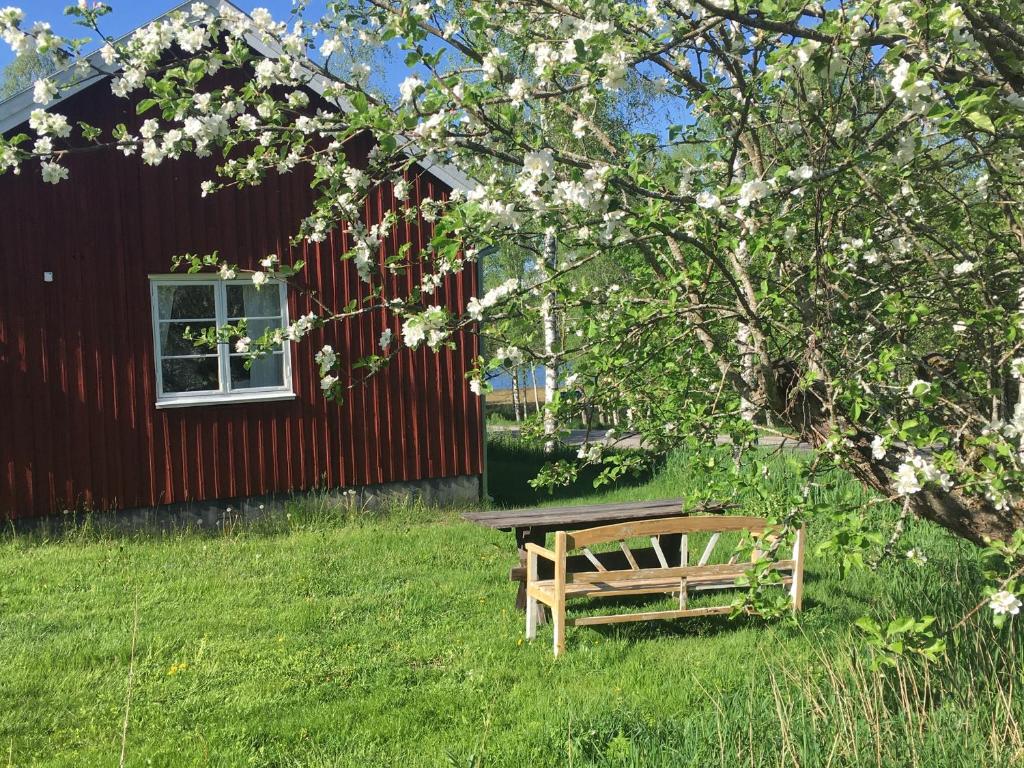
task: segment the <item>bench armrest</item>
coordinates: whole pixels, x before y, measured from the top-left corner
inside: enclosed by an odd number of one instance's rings
[[[548,549],[532,542],[526,542],[525,547],[527,552],[543,557],[553,562],[557,561],[555,553]]]

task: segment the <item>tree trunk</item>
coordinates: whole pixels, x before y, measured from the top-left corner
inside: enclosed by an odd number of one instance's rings
[[[536,366],[532,366],[529,370],[529,374],[531,378],[531,383],[534,405],[535,403],[535,412],[539,414],[541,411],[541,407],[539,391],[537,383],[536,370]],[[525,410],[525,404],[524,406],[524,412]]]
[[[989,500],[976,497],[968,498],[956,490],[948,491],[929,488],[910,495],[911,510],[918,516],[931,521],[959,536],[979,545],[984,545],[987,539],[1007,540],[1016,531],[1024,527],[1024,505],[1018,503],[1005,510],[997,510]],[[865,435],[856,442],[850,454],[852,474],[866,485],[886,496],[893,496],[893,491],[890,482],[898,462],[890,457],[882,460],[874,459],[871,453],[869,437]]]
[[[560,362],[556,347],[557,333],[557,312],[555,290],[549,289],[544,292],[541,309],[544,335],[544,347],[546,363],[545,372],[545,407],[543,421],[546,439],[545,452],[554,452],[557,429],[553,404],[557,391],[558,371]],[[544,238],[544,253],[546,266],[552,270],[556,268],[557,244],[553,233],[548,232]]]
[[[741,322],[737,328],[735,340],[740,360],[740,374],[743,380],[753,389],[756,385],[755,356],[750,346],[750,326]],[[753,423],[757,414],[757,406],[741,395],[740,402],[740,413],[742,418],[749,423]]]
[[[514,415],[515,420],[518,424],[521,420],[520,411],[520,398],[519,375],[519,371],[518,367],[514,367],[509,371],[511,372],[512,390],[512,396]]]
[[[1017,501],[1004,510],[998,510],[988,499],[965,496],[956,490],[946,491],[929,487],[909,496],[912,511],[919,517],[934,522],[958,536],[983,546],[987,539],[1008,540],[1015,531],[1024,528],[1024,502]],[[827,416],[829,399],[813,388],[801,393],[791,387],[786,379],[777,382],[780,391],[787,392],[787,401],[781,409],[776,402],[769,410],[781,423],[788,425],[815,448],[821,447],[830,435],[830,422]],[[895,497],[892,479],[903,458],[891,450],[883,459],[874,459],[871,447],[872,435],[862,432],[855,438],[845,454],[851,474],[866,486],[889,498]]]

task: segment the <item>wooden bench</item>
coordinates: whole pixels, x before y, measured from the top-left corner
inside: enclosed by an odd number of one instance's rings
[[[514,532],[519,562],[510,571],[510,578],[519,584],[515,603],[518,610],[526,611],[526,544],[532,542],[543,546],[549,533],[579,527],[625,523],[670,516],[723,513],[735,507],[731,504],[710,502],[687,509],[682,498],[638,502],[623,502],[555,507],[546,507],[465,513],[464,519],[494,529]],[[679,565],[678,534],[674,545],[670,535],[661,540],[662,547],[670,565]],[[630,566],[619,551],[601,555],[608,570],[619,570]],[[633,548],[635,559],[642,568],[659,563],[652,549],[648,547],[641,549]],[[567,559],[567,572],[590,569],[589,561],[581,555]],[[553,578],[553,564],[543,559],[539,564],[541,575],[546,578]],[[540,624],[545,622],[544,609],[539,609],[537,617]],[[618,556],[619,562],[610,559]]]
[[[763,554],[756,547],[768,548],[780,530],[762,518],[743,516],[716,516],[682,517],[677,516],[602,526],[569,532],[556,531],[554,551],[527,541],[526,636],[529,641],[536,637],[538,604],[548,605],[552,614],[554,631],[553,648],[556,657],[565,649],[566,601],[575,598],[594,598],[660,594],[679,595],[676,609],[635,613],[585,616],[569,619],[568,624],[578,626],[728,614],[732,606],[687,607],[690,592],[734,589],[738,578],[750,572]],[[800,611],[802,599],[805,532],[802,527],[795,535],[791,559],[778,559],[769,566],[780,572],[782,586],[788,588],[793,611]],[[721,534],[739,531],[752,538],[753,556],[750,563],[738,563],[735,555],[728,563],[710,565],[709,561]],[[628,539],[648,538],[658,561],[655,566],[643,566],[637,562]],[[689,537],[697,533],[709,533],[710,537],[696,565],[689,565]],[[590,565],[590,570],[573,572],[567,569],[569,553],[578,550]],[[661,545],[671,537],[679,537],[679,555],[671,558]],[[630,567],[608,569],[609,555],[621,554]],[[618,543],[620,552],[593,553],[591,546]],[[543,579],[538,566],[541,559],[551,562],[553,577]]]

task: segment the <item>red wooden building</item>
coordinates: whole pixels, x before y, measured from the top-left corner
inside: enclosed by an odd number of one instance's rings
[[[317,488],[416,485],[450,496],[479,494],[483,467],[483,426],[480,402],[469,390],[464,376],[477,352],[475,336],[460,335],[455,352],[402,351],[384,373],[350,392],[341,406],[323,399],[313,354],[329,343],[347,363],[376,350],[384,327],[399,331],[397,322],[378,313],[320,330],[246,371],[230,344],[203,355],[181,339],[181,329],[247,316],[249,326],[286,323],[317,309],[312,295],[334,310],[367,293],[351,264],[336,258],[348,245],[338,231],[321,243],[288,244],[313,202],[308,178],[300,173],[270,179],[260,187],[200,197],[199,182],[210,177],[211,162],[188,157],[153,167],[113,150],[78,154],[67,161],[71,179],[56,186],[44,183],[35,167],[0,177],[0,425],[0,517],[24,517],[77,509],[112,510],[186,504],[208,508]],[[259,260],[273,252],[286,264],[302,258],[308,265],[293,286],[254,291],[251,280],[228,282],[171,275],[174,254],[214,252],[243,267],[257,269]],[[111,95],[108,76],[97,76],[55,107],[70,119],[108,128],[119,122],[137,126],[134,103]],[[443,197],[466,179],[447,166],[411,170],[412,200]],[[435,297],[458,312],[477,291],[478,272],[470,269],[448,279]],[[0,132],[21,131],[33,106],[29,92],[0,103]],[[399,227],[386,243],[385,254],[396,252],[404,241],[416,246],[431,235],[422,219]],[[377,189],[366,204],[365,221],[371,224],[400,204],[387,187]],[[397,278],[381,276],[392,290],[409,290],[420,278],[412,271]],[[354,141],[347,148],[354,163],[369,151],[370,143]]]

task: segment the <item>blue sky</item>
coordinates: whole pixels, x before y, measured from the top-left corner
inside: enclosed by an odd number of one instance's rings
[[[110,36],[119,37],[158,17],[181,4],[183,0],[105,0],[114,10],[102,19],[102,30]],[[90,31],[76,25],[72,18],[64,16],[64,9],[77,0],[3,0],[23,9],[26,14],[26,25],[39,20],[49,22],[57,33],[66,37],[95,37]],[[409,73],[403,62],[404,57],[399,51],[395,55],[380,58],[377,64],[382,70],[375,73],[371,84],[393,94],[397,93],[397,86]],[[241,10],[250,11],[256,7],[267,7],[277,20],[290,19],[292,0],[232,0]],[[688,121],[689,117],[685,109],[671,115],[659,109],[650,118],[648,129],[663,136],[670,122]],[[312,0],[305,15],[307,19],[319,18],[326,6],[328,0]],[[0,68],[14,59],[10,48],[0,42]],[[98,47],[95,43],[88,50]]]
[[[114,10],[102,20],[102,30],[115,38],[127,33],[158,17],[181,4],[182,0],[105,0]],[[66,37],[95,37],[90,31],[76,25],[72,18],[64,16],[63,10],[76,0],[7,0],[11,4],[21,8],[26,13],[26,23],[41,21],[49,22],[57,33]],[[236,5],[248,12],[257,7],[267,7],[277,20],[289,19],[292,5],[291,0],[233,0]],[[406,73],[401,57],[393,57],[384,64],[386,70],[382,79],[391,89],[395,89]],[[313,0],[305,15],[307,19],[319,17],[326,5],[326,0]],[[0,43],[0,68],[14,59],[10,47]]]
[[[126,33],[161,15],[180,4],[183,0],[106,0],[114,11],[103,19],[103,31],[116,37]],[[10,4],[20,7],[26,14],[26,22],[43,21],[51,23],[57,33],[67,37],[93,36],[86,30],[74,24],[73,19],[64,16],[63,11],[69,5],[75,4],[74,0],[10,0]],[[249,0],[235,0],[236,5],[247,11],[255,7],[266,7],[278,18],[286,18],[291,8],[291,0],[260,0],[256,2]],[[3,45],[0,54],[0,65],[8,64],[13,57],[9,47]]]

